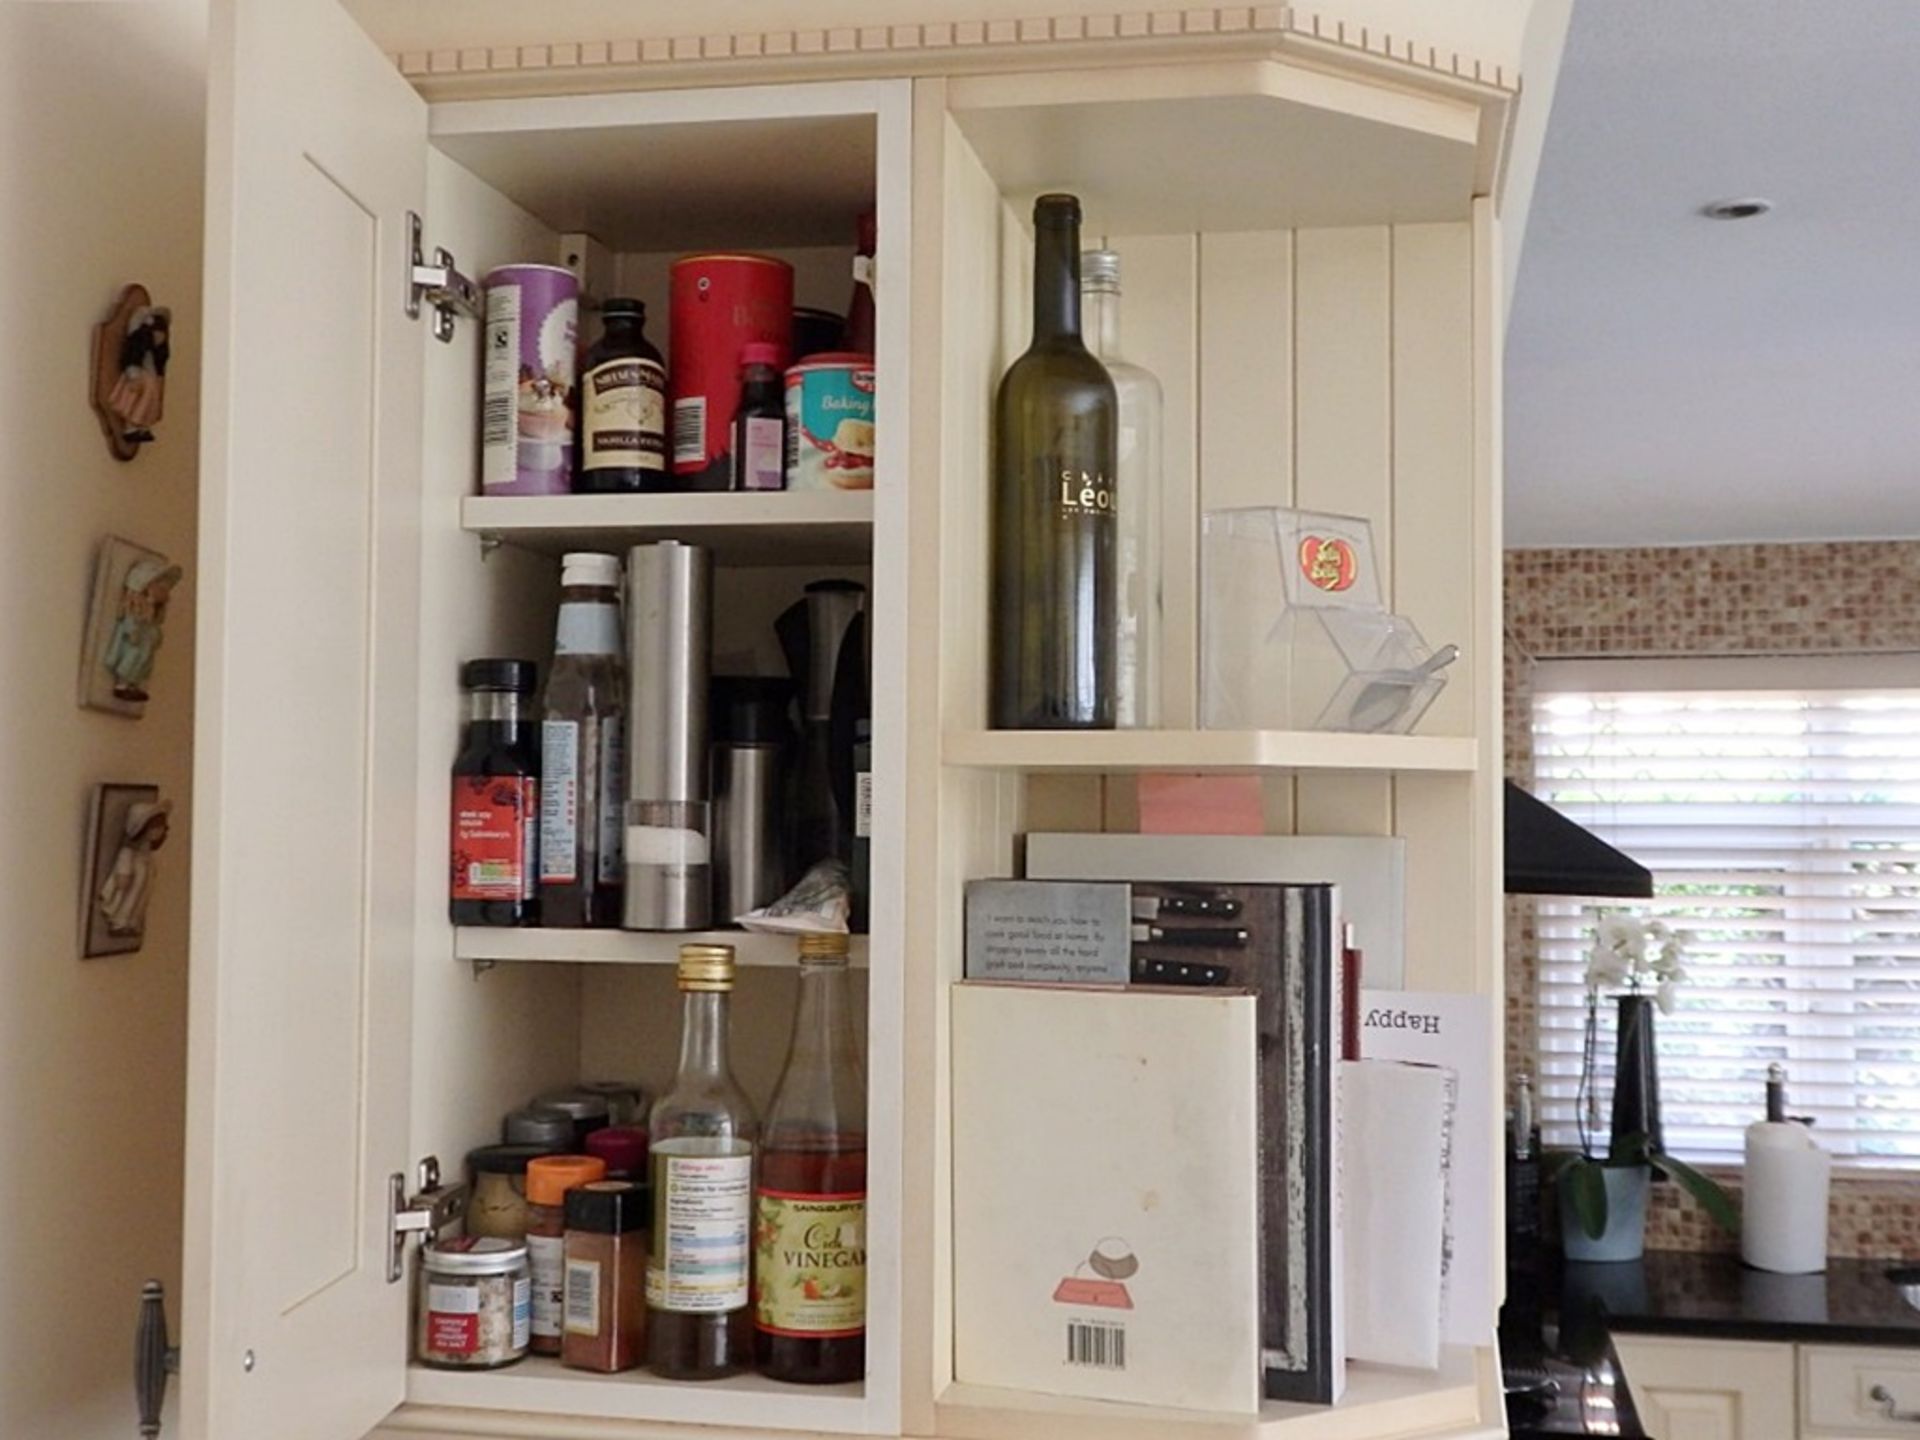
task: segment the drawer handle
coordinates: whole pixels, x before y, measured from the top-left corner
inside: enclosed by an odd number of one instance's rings
[[[1920,1411],[1901,1410],[1897,1408],[1897,1402],[1894,1396],[1884,1384],[1876,1384],[1869,1390],[1869,1398],[1881,1405],[1883,1418],[1892,1421],[1910,1423],[1920,1423]]]

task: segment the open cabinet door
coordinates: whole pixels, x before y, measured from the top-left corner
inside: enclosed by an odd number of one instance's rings
[[[211,35],[198,645],[181,1433],[188,1440],[358,1440],[403,1397],[407,1287],[389,1281],[389,1176],[406,1171],[414,865],[422,366],[424,325],[406,317],[408,213],[423,208],[426,107],[333,0],[215,0]]]

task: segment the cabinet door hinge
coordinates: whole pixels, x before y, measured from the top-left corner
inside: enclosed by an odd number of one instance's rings
[[[420,1162],[418,1169],[418,1191],[408,1195],[405,1176],[397,1171],[389,1177],[388,1200],[391,1241],[387,1277],[390,1284],[404,1279],[406,1249],[409,1238],[416,1235],[428,1242],[461,1214],[467,1197],[467,1188],[464,1184],[442,1185],[438,1158],[430,1156]]]
[[[452,341],[457,314],[483,320],[485,312],[484,300],[479,286],[459,271],[454,258],[444,247],[436,247],[431,265],[426,262],[423,245],[423,225],[418,213],[409,212],[406,312],[410,318],[418,318],[424,301],[434,309],[433,332],[442,343]]]

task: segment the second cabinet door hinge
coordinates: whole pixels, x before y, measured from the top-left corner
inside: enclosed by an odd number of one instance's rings
[[[418,1174],[418,1190],[409,1196],[405,1175],[397,1171],[390,1175],[388,1183],[388,1204],[390,1243],[387,1271],[388,1283],[396,1283],[404,1278],[406,1250],[409,1239],[416,1235],[427,1243],[461,1214],[467,1197],[467,1188],[464,1184],[442,1185],[438,1158],[430,1156],[420,1162]]]

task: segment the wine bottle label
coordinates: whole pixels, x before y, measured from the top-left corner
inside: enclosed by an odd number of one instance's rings
[[[863,1194],[808,1194],[762,1189],[758,1193],[754,1239],[757,1282],[755,1321],[757,1328],[772,1334],[813,1338],[849,1337],[863,1333],[866,1316],[866,1233]]]
[[[545,884],[573,884],[579,880],[577,858],[579,833],[580,749],[580,724],[570,720],[546,720],[541,727],[542,750],[539,841],[540,847],[540,881]]]
[[[587,372],[582,381],[581,465],[584,470],[619,469],[665,470],[665,370],[658,362],[640,358],[621,358],[599,364]]]
[[[1113,489],[1109,476],[1085,470],[1061,468],[1058,479],[1058,497],[1062,513],[1070,517],[1086,515],[1115,516]]]
[[[532,881],[530,867],[538,784],[531,776],[455,776],[452,785],[451,896],[454,900],[515,901],[527,898]]]
[[[655,1223],[652,1260],[647,1273],[647,1304],[652,1308],[682,1313],[723,1313],[743,1308],[748,1303],[751,1253],[748,1245],[752,1202],[752,1153],[726,1155],[662,1154],[663,1146],[713,1144],[712,1140],[664,1140],[654,1147]]]

